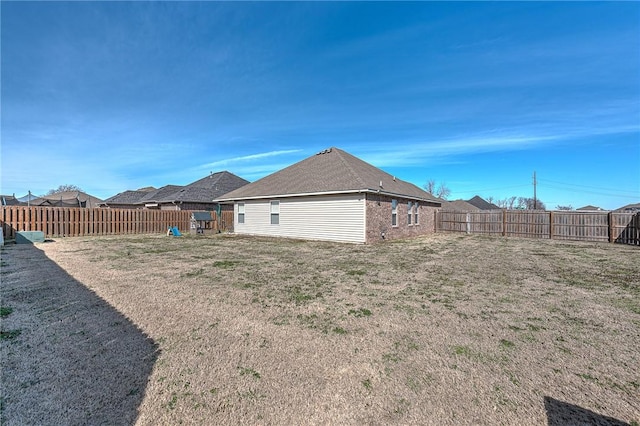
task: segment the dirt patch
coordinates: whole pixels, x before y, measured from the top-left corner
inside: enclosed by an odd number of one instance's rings
[[[56,384],[25,386],[7,376],[20,374],[21,358],[47,356],[33,347],[32,338],[45,339],[38,327],[22,325],[17,318],[39,317],[39,305],[20,302],[20,298],[53,299],[52,306],[65,306],[67,322],[59,327],[65,342],[75,330],[86,329],[94,337],[110,331],[101,314],[85,318],[81,328],[73,317],[89,315],[75,308],[76,293],[90,293],[106,312],[124,319],[138,349],[133,357],[115,351],[92,363],[90,374],[105,375],[114,358],[149,360],[131,367],[132,380],[147,380],[138,390],[137,410],[108,405],[109,396],[121,401],[123,389],[103,391],[104,406],[97,406],[91,415],[117,415],[122,410],[139,424],[483,424],[562,424],[565,418],[580,418],[603,424],[640,422],[640,249],[616,245],[437,234],[425,238],[368,246],[226,236],[170,238],[159,236],[66,239],[36,246],[51,273],[47,281],[69,282],[67,293],[37,293],[21,275],[30,264],[30,254],[20,257],[17,246],[3,249],[2,304],[14,309],[3,322],[3,329],[21,329],[21,335],[2,341],[2,360],[15,364],[12,371],[3,369],[3,417],[8,424],[20,424],[18,413],[27,406],[32,412],[55,412]],[[85,410],[85,400],[70,397],[66,411]],[[101,386],[86,382],[74,390],[86,395]],[[80,347],[74,365],[91,356],[91,350]]]

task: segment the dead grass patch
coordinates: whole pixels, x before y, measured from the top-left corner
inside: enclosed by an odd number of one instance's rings
[[[431,237],[366,246],[220,235],[209,237],[138,236],[66,239],[38,246],[50,259],[151,337],[159,349],[137,416],[138,424],[388,424],[546,424],[564,402],[594,415],[626,422],[640,422],[640,249],[617,245],[438,234]],[[27,332],[13,340],[30,339]]]

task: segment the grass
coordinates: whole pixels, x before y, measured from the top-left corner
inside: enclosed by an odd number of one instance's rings
[[[13,312],[13,308],[12,307],[4,306],[0,306],[0,318],[5,318],[7,317]]]
[[[0,340],[4,341],[5,340],[11,340],[16,338],[21,335],[21,330],[17,329],[13,330],[4,331],[0,331]]]
[[[640,373],[640,249],[632,246],[437,234],[431,237],[368,246],[227,236],[172,239],[155,235],[61,241],[44,247],[50,258],[134,323],[159,346],[160,354],[146,389],[138,389],[144,397],[138,420],[140,424],[214,423],[287,424],[428,424],[445,419],[464,424],[545,424],[544,396],[564,395],[565,402],[628,423],[640,420],[638,377]]]

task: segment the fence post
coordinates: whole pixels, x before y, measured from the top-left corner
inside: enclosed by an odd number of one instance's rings
[[[614,226],[613,215],[611,211],[609,211],[607,215],[609,234],[609,243],[613,243],[615,241],[614,234]]]
[[[470,234],[470,213],[466,213],[466,233],[469,234]]]
[[[503,237],[506,236],[506,209],[503,209],[502,212],[502,235]]]
[[[553,211],[550,211],[549,214],[549,239],[553,239]]]

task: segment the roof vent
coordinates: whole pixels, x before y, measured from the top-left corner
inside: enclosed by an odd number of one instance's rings
[[[333,150],[330,148],[325,150],[324,150],[317,153],[316,155],[320,155],[329,153]]]
[[[383,183],[381,179],[379,183],[380,188],[384,187],[383,186]]]

